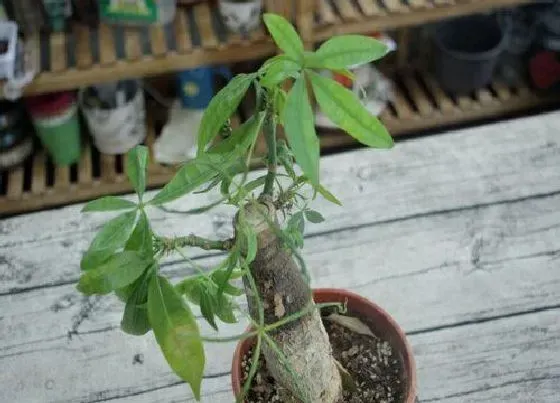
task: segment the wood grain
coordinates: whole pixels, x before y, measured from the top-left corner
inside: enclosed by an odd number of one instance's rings
[[[560,166],[558,137],[554,127],[560,119],[560,112],[459,131],[449,136],[438,136],[415,141],[399,143],[391,152],[357,151],[322,158],[322,182],[353,212],[320,200],[317,208],[329,218],[325,223],[308,227],[311,234],[382,221],[401,219],[408,216],[526,197],[560,189]],[[0,239],[0,255],[12,256],[15,267],[32,266],[35,274],[27,282],[7,281],[0,283],[0,293],[13,289],[23,289],[58,283],[72,272],[77,279],[78,273],[71,270],[64,275],[49,268],[55,262],[62,267],[73,267],[93,235],[91,231],[108,219],[103,215],[81,215],[79,206],[70,206],[48,212],[49,220],[36,220],[41,213],[3,220],[3,224],[10,228],[10,238]],[[206,216],[186,216],[178,220],[157,210],[151,211],[155,229],[169,235],[181,234],[187,230],[206,236],[227,238],[231,235],[232,208],[221,206]],[[185,210],[209,204],[216,200],[217,194],[189,195],[169,207]],[[75,245],[62,256],[49,254],[51,244],[63,242],[68,236]],[[21,248],[29,251],[24,259],[17,253]],[[521,176],[526,179],[522,187],[518,185]],[[9,266],[0,266],[0,276]],[[258,176],[260,172],[254,172],[251,177]],[[194,250],[197,257],[204,255]]]
[[[166,55],[168,50],[167,51],[167,46],[165,34],[163,26],[157,24],[150,27],[150,34],[151,42],[152,54],[157,57],[162,57]]]
[[[556,208],[560,199],[559,195],[554,197],[520,201],[385,223],[370,227],[348,229],[312,237],[306,240],[306,257],[316,286],[335,285],[353,290],[382,304],[408,332],[421,335],[417,346],[412,339],[421,375],[425,367],[422,362],[423,353],[434,366],[438,362],[451,366],[446,388],[438,375],[426,370],[420,396],[442,397],[471,390],[486,396],[479,388],[485,381],[465,370],[464,360],[446,359],[451,350],[460,356],[467,347],[477,353],[465,357],[473,366],[482,368],[490,356],[500,361],[501,355],[494,357],[494,349],[472,337],[476,328],[461,328],[448,339],[439,335],[438,328],[450,328],[442,331],[448,335],[456,323],[495,321],[496,338],[523,334],[549,346],[522,352],[532,362],[516,361],[516,367],[498,376],[497,383],[504,379],[522,379],[533,365],[540,365],[537,351],[554,350],[560,341],[556,329],[559,321],[538,322],[537,331],[513,332],[504,327],[502,316],[529,312],[555,305],[560,295],[560,275],[554,248],[560,232],[560,214]],[[17,373],[32,362],[37,366],[36,378],[28,379],[22,391],[15,391],[0,380],[0,385],[24,401],[31,396],[44,394],[43,383],[53,376],[46,369],[55,353],[61,365],[56,373],[57,401],[92,401],[93,397],[104,391],[108,397],[117,398],[175,382],[151,338],[141,339],[123,335],[118,328],[123,305],[115,297],[89,298],[80,297],[72,284],[35,290],[10,296],[10,310],[6,318],[11,325],[0,342],[0,359]],[[208,376],[227,373],[231,345],[213,345],[208,350]],[[181,264],[163,267],[173,277],[187,273]],[[246,324],[222,328],[224,336],[239,333]],[[134,354],[143,354],[144,366],[138,369],[134,364]],[[469,344],[462,349],[446,347],[446,343],[462,343]],[[197,263],[214,264],[220,259],[209,258]],[[118,370],[111,371],[111,362],[120,362]],[[548,327],[553,339],[549,339],[542,327]],[[517,351],[507,343],[501,344],[513,353]],[[209,334],[208,325],[203,325],[204,333]],[[71,382],[73,375],[81,382]],[[437,344],[443,345],[437,355]],[[462,369],[465,375],[457,376]]]
[[[125,50],[127,59],[131,61],[135,61],[140,59],[143,55],[142,45],[141,44],[140,31],[136,28],[124,28]]]
[[[383,15],[384,14],[381,10],[376,0],[357,0],[358,5],[359,5],[362,12],[365,16]]]
[[[384,306],[409,333],[417,361],[421,400],[458,402],[519,401],[555,402],[560,389],[560,325],[558,321],[560,293],[559,249],[560,229],[560,146],[556,133],[560,112],[400,143],[392,152],[357,151],[323,158],[321,173],[326,186],[346,203],[342,209],[320,200],[312,207],[322,212],[328,221],[310,227],[304,252],[315,286],[336,286],[354,290]],[[1,221],[0,260],[0,313],[0,359],[3,369],[0,386],[6,401],[45,402],[95,402],[101,399],[128,402],[163,402],[190,399],[190,391],[171,373],[151,336],[141,338],[124,335],[118,328],[124,305],[114,297],[82,297],[75,288],[79,258],[95,231],[110,215],[79,215],[80,205],[42,213],[30,214]],[[232,210],[225,207],[204,216],[174,218],[158,210],[149,211],[155,230],[169,234],[193,231],[220,238],[230,235]],[[208,347],[204,402],[231,402],[228,377],[233,343]],[[161,269],[174,280],[192,271],[182,263],[170,258]],[[223,260],[219,254],[189,253],[201,265],[210,267]],[[185,209],[216,195],[201,195],[176,202],[171,208]],[[222,326],[222,336],[239,333],[245,328],[245,322],[232,326]],[[202,322],[203,333],[211,332]]]
[[[192,46],[190,36],[189,25],[186,13],[182,8],[178,8],[176,12],[176,16],[174,22],[173,22],[175,38],[177,45],[177,53],[186,53],[191,50]]]
[[[92,66],[92,54],[90,46],[90,34],[89,27],[83,24],[75,24],[73,28],[74,35],[75,39],[76,49],[76,65],[78,69],[86,69]]]
[[[359,13],[353,6],[349,0],[332,0],[335,6],[343,20],[344,21],[355,21],[360,19]]]
[[[194,6],[194,13],[197,26],[200,33],[201,40],[201,44],[203,48],[216,48],[219,42],[213,29],[212,24],[210,11],[207,3],[201,3],[201,4]]]
[[[100,24],[99,29],[99,33],[98,37],[99,41],[100,58],[100,62],[102,66],[115,64],[117,58],[116,56],[115,41],[112,27],[106,24]],[[90,83],[84,83],[87,84],[92,84]]]
[[[59,32],[53,33],[50,37],[50,72],[58,73],[67,69],[66,37],[64,33]]]

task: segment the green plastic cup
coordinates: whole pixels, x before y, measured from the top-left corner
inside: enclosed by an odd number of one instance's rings
[[[73,93],[66,92],[62,93],[50,94],[32,98],[28,101],[28,105],[37,134],[46,150],[47,150],[54,164],[60,166],[69,165],[75,163],[79,160],[81,151],[80,136],[80,129],[77,111],[77,104],[76,99]]]

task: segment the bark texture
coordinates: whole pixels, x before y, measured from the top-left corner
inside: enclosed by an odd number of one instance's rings
[[[278,383],[291,391],[294,395],[304,397],[306,401],[314,403],[334,403],[340,400],[342,392],[341,379],[333,357],[330,343],[318,311],[313,309],[310,313],[277,329],[270,335],[284,354],[291,367],[297,374],[297,379],[288,371],[275,352],[264,343],[263,351],[269,370]],[[266,324],[272,324],[291,314],[304,310],[313,304],[311,289],[304,279],[290,251],[284,247],[275,232],[269,225],[269,221],[276,222],[276,212],[271,203],[251,204],[245,207],[246,219],[258,235],[258,249],[256,257],[249,267],[256,283],[259,295],[255,297],[246,278],[244,279],[250,313],[254,319],[258,321],[258,312],[255,298],[260,298],[263,303]],[[268,218],[264,220],[263,213]]]

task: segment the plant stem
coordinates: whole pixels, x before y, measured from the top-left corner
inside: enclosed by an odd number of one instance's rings
[[[276,120],[276,116],[271,105],[267,109],[264,125],[264,133],[267,145],[268,153],[268,172],[263,190],[263,194],[273,196],[274,183],[276,175],[277,165],[277,154],[276,131],[277,124]]]
[[[343,303],[333,302],[334,303],[329,303],[311,304],[306,308],[291,315],[287,316],[280,320],[274,323],[265,326],[263,330],[267,333],[280,327],[284,325],[294,321],[306,315],[315,309],[318,309],[335,306],[340,308],[343,307]]]
[[[236,402],[238,403],[243,402],[251,387],[252,381],[257,371],[261,352],[262,334],[258,332],[257,339],[255,348],[253,352],[251,365],[248,377],[243,386],[243,390],[240,396],[237,397]]]
[[[211,240],[191,234],[189,236],[173,238],[159,237],[158,238],[162,245],[162,249],[165,253],[179,248],[182,248],[187,246],[196,247],[206,250],[218,250],[229,251],[234,245],[234,239],[220,240]]]
[[[255,336],[258,335],[258,331],[250,331],[252,332],[248,332],[241,334],[233,336],[225,337],[220,337],[202,336],[201,339],[206,342],[219,343],[225,342],[229,342],[241,340],[244,340]]]

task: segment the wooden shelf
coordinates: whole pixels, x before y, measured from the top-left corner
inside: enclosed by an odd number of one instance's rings
[[[430,75],[412,70],[392,75],[395,82],[395,98],[380,117],[394,137],[431,129],[441,129],[474,121],[501,118],[524,111],[535,110],[560,105],[560,94],[553,97],[541,97],[524,84],[511,88],[498,82],[469,96],[454,98],[447,95]],[[124,156],[101,155],[88,144],[84,149],[81,160],[75,166],[63,168],[51,168],[42,152],[37,154],[23,166],[3,175],[0,193],[0,215],[22,212],[87,200],[107,194],[126,193],[132,190],[123,172]],[[357,145],[351,137],[338,131],[320,130],[321,148],[325,151]],[[174,169],[154,163],[153,159],[148,168],[148,186],[155,187],[165,184],[174,174]],[[163,124],[163,117],[154,117],[147,122],[148,135],[145,143],[152,148],[157,135],[156,128]],[[256,152],[263,153],[264,145],[260,142]]]
[[[246,35],[228,33],[216,8],[205,2],[185,9],[179,6],[174,22],[165,26],[134,28],[113,27],[102,23],[97,29],[91,29],[84,25],[75,23],[67,32],[45,35],[33,41],[41,72],[27,88],[25,95],[72,89],[101,82],[154,75],[200,66],[256,59],[274,53],[275,47],[262,26]]]
[[[452,17],[483,12],[498,8],[515,6],[532,3],[534,0],[378,0],[317,0],[314,16],[313,41],[320,41],[325,40],[336,34],[364,34],[407,26],[419,25]]]
[[[30,42],[35,44],[40,73],[26,91],[25,95],[72,89],[101,82],[154,75],[210,64],[230,63],[256,59],[273,53],[276,48],[268,36],[263,26],[245,36],[228,34],[216,8],[208,3],[203,3],[190,7],[179,7],[174,22],[165,27],[157,26],[146,28],[119,28],[102,24],[94,30],[80,24],[73,25],[68,32],[42,36]],[[324,40],[335,34],[350,33],[366,33],[405,26],[421,24],[454,16],[476,13],[498,8],[531,3],[530,0],[316,0],[314,8],[311,0],[305,0],[289,6],[293,0],[281,3],[267,0],[264,7],[270,11],[290,14],[290,9],[297,9],[295,20],[305,42],[310,43]]]

